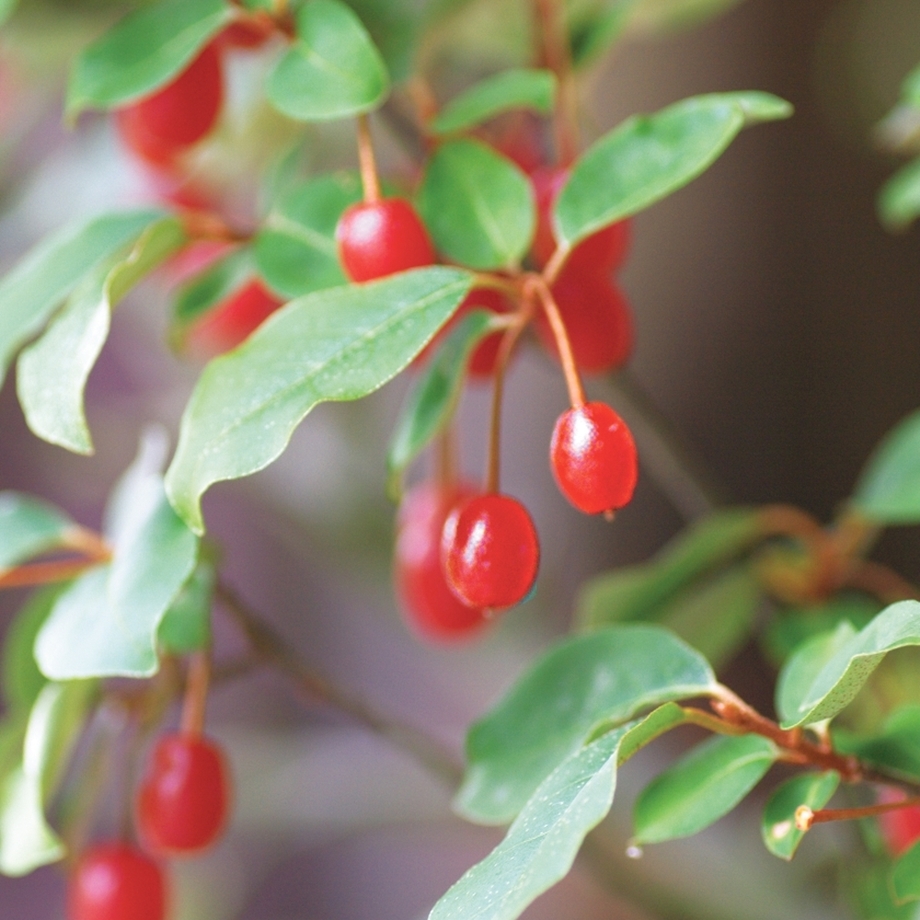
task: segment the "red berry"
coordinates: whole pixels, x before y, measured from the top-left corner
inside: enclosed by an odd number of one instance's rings
[[[158,864],[134,847],[122,841],[93,845],[82,854],[72,872],[68,886],[68,920],[164,920],[166,913],[167,891],[164,876]]]
[[[231,23],[224,28],[216,37],[215,41],[221,48],[239,50],[252,50],[262,47],[269,39],[273,33],[274,28],[270,19],[244,18]]]
[[[920,806],[910,806],[883,813],[878,816],[881,832],[889,851],[896,857],[902,854],[920,839]],[[886,787],[879,792],[879,801],[886,804],[902,800],[906,797],[905,793]]]
[[[176,157],[201,140],[210,132],[218,116],[223,101],[223,82],[220,56],[215,43],[209,43],[185,70],[169,84],[150,95],[117,111],[116,118],[119,131],[126,145],[141,158],[154,165],[167,166],[173,163]]]
[[[145,845],[155,852],[166,854],[180,854],[192,852],[208,847],[219,837],[225,827],[230,801],[229,771],[222,751],[214,742],[202,737],[183,734],[171,734],[163,737],[157,742],[138,791],[137,804],[137,826]]]
[[[343,267],[347,276],[354,282],[369,281],[410,269],[435,264],[435,252],[426,229],[410,202],[401,198],[390,198],[376,201],[356,203],[345,210],[338,223],[335,234]]]
[[[522,504],[510,496],[488,492],[456,504],[445,522],[441,545],[441,560],[450,586],[456,595],[467,604],[495,610],[499,610],[515,605],[526,597],[535,581],[539,562],[539,542],[532,519]]]
[[[268,290],[259,279],[252,279],[203,316],[191,329],[188,336],[189,350],[202,357],[209,357],[222,353],[239,345],[274,312],[284,303]]]
[[[590,514],[611,511],[625,506],[631,499],[638,476],[637,452],[631,432],[617,413],[608,405],[597,401],[565,411],[556,422],[550,448],[551,467],[560,490],[577,509]]]
[[[441,641],[449,641],[478,633],[488,620],[487,613],[483,608],[468,605],[457,598],[448,586],[440,560],[440,543],[444,524],[448,514],[457,502],[475,495],[473,487],[461,483],[447,490],[432,482],[424,482],[408,492],[401,503],[398,515],[394,560],[394,580],[401,607],[410,626],[424,637]]]
[[[606,227],[578,243],[566,259],[566,267],[577,273],[607,274],[619,268],[625,259],[629,244],[629,220],[623,220]],[[552,207],[569,174],[568,170],[560,167],[545,167],[534,171],[531,177],[537,205],[537,224],[531,252],[537,265],[542,268],[549,260],[556,248],[557,243],[552,226]]]
[[[634,334],[632,318],[628,302],[620,289],[606,274],[602,275],[573,272],[567,263],[558,280],[551,289],[567,332],[576,365],[582,371],[588,373],[606,373],[622,367],[628,360],[633,350]],[[544,345],[555,357],[559,356],[555,337],[543,311],[536,317],[536,331]]]

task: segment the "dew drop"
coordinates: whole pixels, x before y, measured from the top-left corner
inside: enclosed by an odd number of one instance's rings
[[[642,847],[635,844],[629,844],[626,849],[625,854],[627,858],[637,860],[642,858],[644,854]]]

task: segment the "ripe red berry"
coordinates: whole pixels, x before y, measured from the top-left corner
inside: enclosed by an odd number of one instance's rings
[[[265,287],[259,279],[252,279],[211,310],[193,325],[188,334],[188,349],[201,357],[210,357],[234,348],[242,342],[284,303]]]
[[[576,273],[607,274],[618,269],[625,259],[629,244],[629,220],[623,220],[606,227],[578,243],[567,257],[566,266]],[[531,177],[537,205],[537,224],[531,251],[535,262],[542,268],[549,260],[556,248],[557,243],[552,226],[552,210],[555,200],[568,177],[569,170],[559,167],[544,167],[534,171]]]
[[[878,820],[883,838],[890,853],[896,857],[902,854],[920,839],[920,806],[910,806],[883,813],[878,816]],[[879,792],[879,801],[886,804],[902,800],[906,794],[886,787]]]
[[[346,209],[339,220],[335,234],[341,262],[347,276],[354,282],[369,281],[410,269],[434,264],[436,258],[434,249],[424,224],[409,201],[402,198],[389,198],[371,202],[359,202]]]
[[[68,886],[68,920],[164,920],[167,908],[167,887],[162,870],[156,862],[133,846],[123,842],[111,842],[92,846],[82,854],[72,872]]]
[[[460,483],[447,490],[433,482],[425,482],[409,491],[401,503],[397,519],[397,531],[394,556],[394,581],[401,608],[410,627],[426,638],[442,641],[464,638],[478,633],[488,620],[487,612],[483,608],[469,605],[457,598],[448,586],[440,559],[441,536],[447,515],[457,502],[471,497],[475,492],[471,486]]]
[[[152,851],[165,854],[182,854],[196,851],[211,845],[220,835],[225,827],[230,803],[230,786],[229,771],[222,751],[214,742],[202,737],[183,734],[172,734],[159,738],[138,791],[136,815],[139,833],[145,844]]]
[[[450,586],[456,595],[467,604],[495,610],[511,607],[526,598],[535,580],[539,563],[539,542],[532,519],[522,504],[510,496],[487,492],[461,502],[455,506],[445,522],[441,545],[441,560]]]
[[[558,418],[553,432],[550,449],[551,468],[560,490],[577,509],[590,514],[611,511],[625,506],[631,499],[638,476],[637,452],[631,432],[617,413],[608,404],[592,402],[566,411]]]
[[[633,350],[634,340],[633,322],[628,302],[619,287],[605,274],[601,275],[573,272],[568,263],[552,289],[572,350],[575,362],[579,370],[588,373],[607,373],[622,367],[628,360]],[[558,359],[559,355],[556,340],[543,311],[537,314],[535,326],[538,335],[547,349]]]
[[[206,136],[215,124],[223,101],[223,81],[220,55],[215,44],[210,42],[185,70],[169,84],[150,95],[117,111],[116,122],[123,141],[136,154],[144,160],[156,166],[169,166],[177,157]]]

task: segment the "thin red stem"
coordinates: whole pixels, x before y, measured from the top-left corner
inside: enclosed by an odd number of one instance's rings
[[[359,162],[359,167],[365,203],[373,203],[378,202],[381,196],[377,166],[370,129],[368,116],[363,113],[357,116],[357,143]]]
[[[180,724],[182,734],[197,737],[201,735],[204,729],[206,705],[210,679],[210,655],[203,651],[194,654],[190,657],[186,682],[186,687]]]
[[[553,333],[559,353],[570,401],[573,408],[579,408],[585,404],[586,400],[584,389],[579,375],[568,335],[557,304],[549,287],[541,277],[535,275],[535,289]]]
[[[70,580],[99,565],[100,561],[96,559],[87,560],[66,560],[31,564],[17,567],[4,571],[0,571],[0,588],[9,588],[47,584]]]
[[[576,159],[579,148],[579,136],[577,112],[577,94],[572,67],[569,41],[565,24],[563,4],[556,0],[534,0],[536,16],[542,41],[542,54],[547,66],[554,72],[558,81],[558,98],[553,114],[553,126],[558,160],[563,165],[569,165]]]
[[[798,830],[807,831],[813,824],[837,821],[858,819],[875,816],[907,807],[915,807],[920,805],[920,797],[912,797],[897,802],[879,803],[868,806],[840,809],[822,809],[814,812],[808,805],[802,805],[795,811],[795,823]]]

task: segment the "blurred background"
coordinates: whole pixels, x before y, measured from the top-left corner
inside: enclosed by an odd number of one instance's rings
[[[874,212],[877,190],[899,163],[874,144],[873,127],[897,100],[902,77],[920,60],[920,6],[913,0],[744,0],[695,29],[627,42],[590,72],[584,110],[585,135],[594,138],[633,112],[649,112],[697,92],[766,89],[794,103],[794,119],[746,131],[701,179],[634,219],[633,251],[621,278],[635,313],[638,346],[629,373],[729,503],[791,502],[826,520],[848,494],[865,459],[884,432],[920,402],[920,234],[884,232]],[[587,575],[648,558],[682,527],[683,517],[647,470],[633,502],[612,525],[576,514],[556,492],[546,462],[548,438],[566,397],[558,367],[534,347],[521,354],[509,381],[504,417],[503,484],[530,507],[542,537],[543,561],[536,594],[474,643],[442,648],[418,641],[400,619],[388,580],[394,509],[384,495],[386,442],[407,384],[401,377],[361,404],[321,406],[308,418],[279,462],[249,480],[216,486],[204,502],[210,533],[223,552],[225,577],[320,673],[393,718],[419,726],[460,756],[465,728],[551,640],[569,627],[574,594]],[[216,687],[209,710],[210,730],[230,749],[240,797],[231,832],[213,854],[175,866],[182,920],[415,920],[500,838],[495,830],[472,827],[450,816],[450,790],[407,756],[337,713],[299,698],[276,676],[262,673]],[[652,750],[622,771],[622,797],[580,869],[526,912],[528,919],[625,917],[750,918],[842,916],[824,859],[847,844],[848,830],[814,833],[793,865],[780,864],[763,851],[756,814],[739,813],[686,843],[663,844],[628,862],[629,800],[667,752]],[[67,60],[112,14],[105,6],[27,4],[0,36],[0,261],[7,267],[42,234],[79,215],[152,196],[150,180],[122,153],[105,118],[84,116],[74,132],[60,124]],[[133,456],[145,422],[160,421],[172,434],[200,366],[172,354],[165,344],[167,305],[161,276],[117,310],[112,336],[89,383],[87,409],[98,453],[83,459],[37,441],[25,428],[10,380],[0,394],[0,488],[38,493],[94,528],[109,490]],[[63,917],[63,876],[53,866],[21,880],[0,879],[2,916],[34,920]],[[488,393],[472,392],[461,405],[464,469],[475,480],[482,470]],[[768,709],[774,676],[757,655],[744,653],[723,679]],[[252,129],[251,85],[262,63],[246,59],[232,77],[237,116],[221,129],[229,145]],[[912,580],[920,579],[920,544],[916,531],[890,531],[876,553]],[[219,149],[200,168],[231,183],[231,207],[250,211],[255,188],[221,161]],[[473,3],[481,22],[502,21],[510,0]],[[233,654],[240,637],[218,616],[218,653]],[[607,380],[591,380],[588,393],[618,405],[618,390]],[[12,591],[0,597],[1,626],[26,595]],[[243,167],[264,166],[244,142]]]

